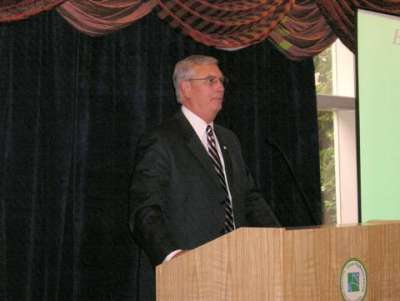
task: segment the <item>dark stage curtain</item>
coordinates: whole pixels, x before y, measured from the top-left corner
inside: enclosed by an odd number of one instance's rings
[[[153,13],[128,28],[101,38],[91,38],[78,33],[55,12],[48,12],[21,22],[1,25],[0,30],[0,301],[34,300],[48,301],[63,300],[152,300],[148,294],[152,275],[139,267],[148,266],[148,260],[135,245],[128,231],[128,190],[137,141],[141,134],[177,110],[171,78],[174,63],[188,54],[197,53],[210,54],[220,58],[222,68],[231,80],[226,96],[225,108],[218,121],[234,130],[242,142],[244,155],[257,182],[283,224],[287,226],[308,225],[320,222],[319,166],[316,109],[312,60],[297,62],[290,61],[266,42],[235,52],[224,52],[201,45],[173,30]],[[280,153],[265,142],[266,136],[278,144],[288,157],[307,196],[306,200],[302,198]]]

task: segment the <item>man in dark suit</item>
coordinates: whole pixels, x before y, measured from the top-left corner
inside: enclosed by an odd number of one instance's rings
[[[223,105],[225,79],[218,65],[217,60],[211,57],[195,55],[182,60],[176,64],[173,78],[178,101],[182,104],[181,111],[142,139],[138,149],[138,159],[131,188],[130,228],[137,243],[145,252],[152,263],[156,265],[168,260],[185,250],[189,250],[216,238],[241,226],[279,226],[279,222],[266,202],[257,190],[242,157],[240,144],[234,133],[227,129],[212,123]]]

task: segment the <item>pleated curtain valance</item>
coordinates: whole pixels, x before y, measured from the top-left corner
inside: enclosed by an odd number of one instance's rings
[[[0,22],[9,22],[22,20],[48,10],[54,9],[74,27],[81,32],[91,36],[99,36],[114,32],[128,26],[151,12],[156,11],[159,17],[170,25],[200,43],[213,47],[229,50],[234,50],[246,47],[268,39],[283,53],[292,60],[298,60],[316,55],[328,47],[338,38],[351,50],[355,52],[355,22],[356,10],[359,8],[400,15],[400,0],[251,0],[215,0],[211,1],[199,0],[153,0],[147,1],[129,0],[3,0],[0,5]]]

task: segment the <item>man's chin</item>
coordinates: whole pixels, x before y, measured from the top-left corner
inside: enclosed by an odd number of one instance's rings
[[[223,103],[223,99],[219,98],[215,98],[214,100],[213,98],[213,104],[214,102],[215,106],[222,108]]]
[[[223,101],[219,102],[217,104],[217,101],[214,105],[216,111],[218,112],[222,109],[223,105]]]

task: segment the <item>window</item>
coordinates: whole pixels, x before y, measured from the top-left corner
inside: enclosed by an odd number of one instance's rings
[[[316,87],[317,91],[320,155],[321,185],[321,193],[324,206],[324,223],[328,224],[335,223],[356,223],[358,219],[357,198],[357,174],[355,122],[355,90],[354,55],[338,40],[329,48],[314,58]]]

